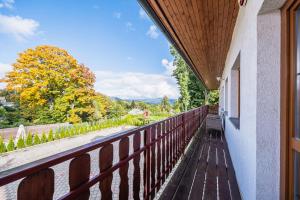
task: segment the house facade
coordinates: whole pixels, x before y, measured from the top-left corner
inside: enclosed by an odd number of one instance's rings
[[[300,31],[299,27],[300,13],[299,8],[300,0],[269,0],[195,1],[153,1],[149,0],[140,2],[152,17],[157,24],[189,64],[208,89],[219,89],[220,93],[219,113],[223,118],[223,125],[238,184],[242,199],[299,199],[299,172],[300,168],[299,159],[300,141],[297,137],[299,133],[299,90],[299,58]]]
[[[98,184],[102,199],[151,199],[157,198],[164,199],[242,199],[247,200],[300,199],[300,0],[145,0],[138,0],[141,5],[203,83],[209,91],[218,89],[220,93],[218,116],[209,116],[209,109],[206,105],[155,123],[113,135],[41,160],[0,173],[0,186],[7,190],[14,181],[22,180],[15,188],[19,199],[53,199],[56,181],[53,166],[71,160],[67,166],[69,174],[69,190],[64,192],[60,199],[89,199],[92,187]],[[222,128],[218,131],[206,127],[208,118],[222,123]],[[117,173],[120,178],[119,184],[113,184],[113,174]],[[91,159],[90,152],[97,149],[97,161]],[[99,173],[91,174],[91,165],[97,166]],[[181,163],[192,163],[196,164],[181,169]],[[171,171],[178,171],[177,164],[181,175],[172,175]],[[112,185],[117,185],[117,191],[112,191]]]

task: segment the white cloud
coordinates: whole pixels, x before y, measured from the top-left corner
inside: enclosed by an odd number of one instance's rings
[[[0,8],[4,8],[13,9],[14,8],[13,4],[16,2],[13,0],[2,0],[0,4]]]
[[[173,62],[169,61],[165,58],[161,60],[161,62],[163,66],[164,66],[166,70],[166,74],[168,75],[172,75],[174,70],[175,70],[176,66],[174,66]]]
[[[154,39],[156,39],[159,35],[157,28],[155,25],[151,25],[149,28],[149,29],[146,34],[150,37]]]
[[[23,41],[27,39],[32,36],[36,35],[39,24],[38,22],[32,19],[29,19],[23,18],[19,16],[8,16],[0,14],[0,33],[11,35],[13,35],[17,40],[18,41]]]
[[[125,26],[126,26],[127,31],[135,31],[135,29],[132,23],[130,22],[126,22]]]
[[[157,98],[162,97],[166,95],[170,98],[178,98],[179,92],[175,79],[170,76],[163,74],[149,74],[133,72],[127,72],[123,73],[119,72],[103,71],[95,71],[96,77],[95,89],[99,92],[101,92],[109,96],[114,96],[122,98]]]
[[[4,78],[6,73],[12,70],[12,66],[8,64],[0,63],[0,79]],[[5,87],[5,83],[0,83],[0,89],[3,89]]]
[[[114,18],[120,19],[122,15],[122,13],[120,12],[114,12],[113,14]]]
[[[146,12],[141,8],[140,7],[139,14],[140,18],[143,19],[149,19],[149,18]]]

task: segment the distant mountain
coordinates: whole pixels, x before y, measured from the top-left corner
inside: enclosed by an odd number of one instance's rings
[[[118,97],[111,97],[112,99],[117,100],[122,100],[130,102],[134,100],[134,101],[139,102],[143,102],[151,104],[160,104],[162,100],[162,98],[141,98],[133,99],[135,98],[129,99],[122,99]],[[169,99],[170,104],[174,104],[176,100],[177,99]]]

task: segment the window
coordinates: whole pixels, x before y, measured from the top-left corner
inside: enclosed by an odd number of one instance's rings
[[[225,82],[225,102],[224,100],[225,104],[225,111],[227,114],[228,110],[229,105],[228,107],[229,102],[228,97],[228,77]]]
[[[288,0],[282,10],[282,22],[283,28],[282,41],[282,51],[283,61],[281,68],[282,71],[281,78],[282,85],[288,86],[281,91],[282,105],[281,111],[283,118],[281,125],[282,131],[282,135],[281,160],[282,158],[281,166],[282,170],[281,175],[282,182],[281,193],[284,199],[300,199],[300,139],[300,84],[300,6],[300,0]]]
[[[230,75],[230,101],[229,118],[235,126],[237,128],[239,128],[240,108],[240,56],[238,56],[231,70]]]

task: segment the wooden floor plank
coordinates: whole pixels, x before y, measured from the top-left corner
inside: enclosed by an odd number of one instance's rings
[[[232,162],[230,156],[229,151],[227,145],[223,145],[226,147],[224,147],[225,155],[227,163],[227,169],[228,179],[230,187],[232,198],[232,200],[240,200],[241,198],[237,183],[235,174]]]
[[[218,175],[218,180],[219,198],[221,200],[226,200],[231,199],[230,195],[230,191],[228,181],[227,169],[226,167],[225,156],[224,145],[220,138],[222,137],[219,137],[219,139],[217,143],[217,151],[218,161],[217,165]]]
[[[167,186],[162,194],[159,198],[161,200],[165,200],[172,199],[174,196],[180,183],[187,168],[191,166],[187,163],[189,163],[191,159],[194,152],[198,149],[200,145],[199,145],[201,133],[205,132],[204,131],[203,129],[199,129],[201,130],[196,135],[190,146],[188,150],[183,157],[176,171],[169,182]],[[186,197],[188,194],[187,192]]]
[[[191,187],[190,198],[192,200],[202,199],[204,184],[206,174],[207,166],[207,159],[209,147],[209,144],[205,143],[203,146],[203,148],[201,156],[198,163],[197,169],[192,188]]]
[[[185,172],[181,181],[179,185],[178,186],[176,193],[174,195],[173,200],[181,200],[187,198],[189,194],[191,187],[192,186],[195,173],[196,173],[198,161],[203,149],[203,141],[199,142],[195,151],[192,156],[190,161],[188,165],[189,166]]]
[[[209,151],[208,164],[206,175],[206,181],[204,191],[204,198],[207,199],[217,199],[217,174],[216,155],[216,140],[215,136],[214,131],[209,131],[211,138]]]

